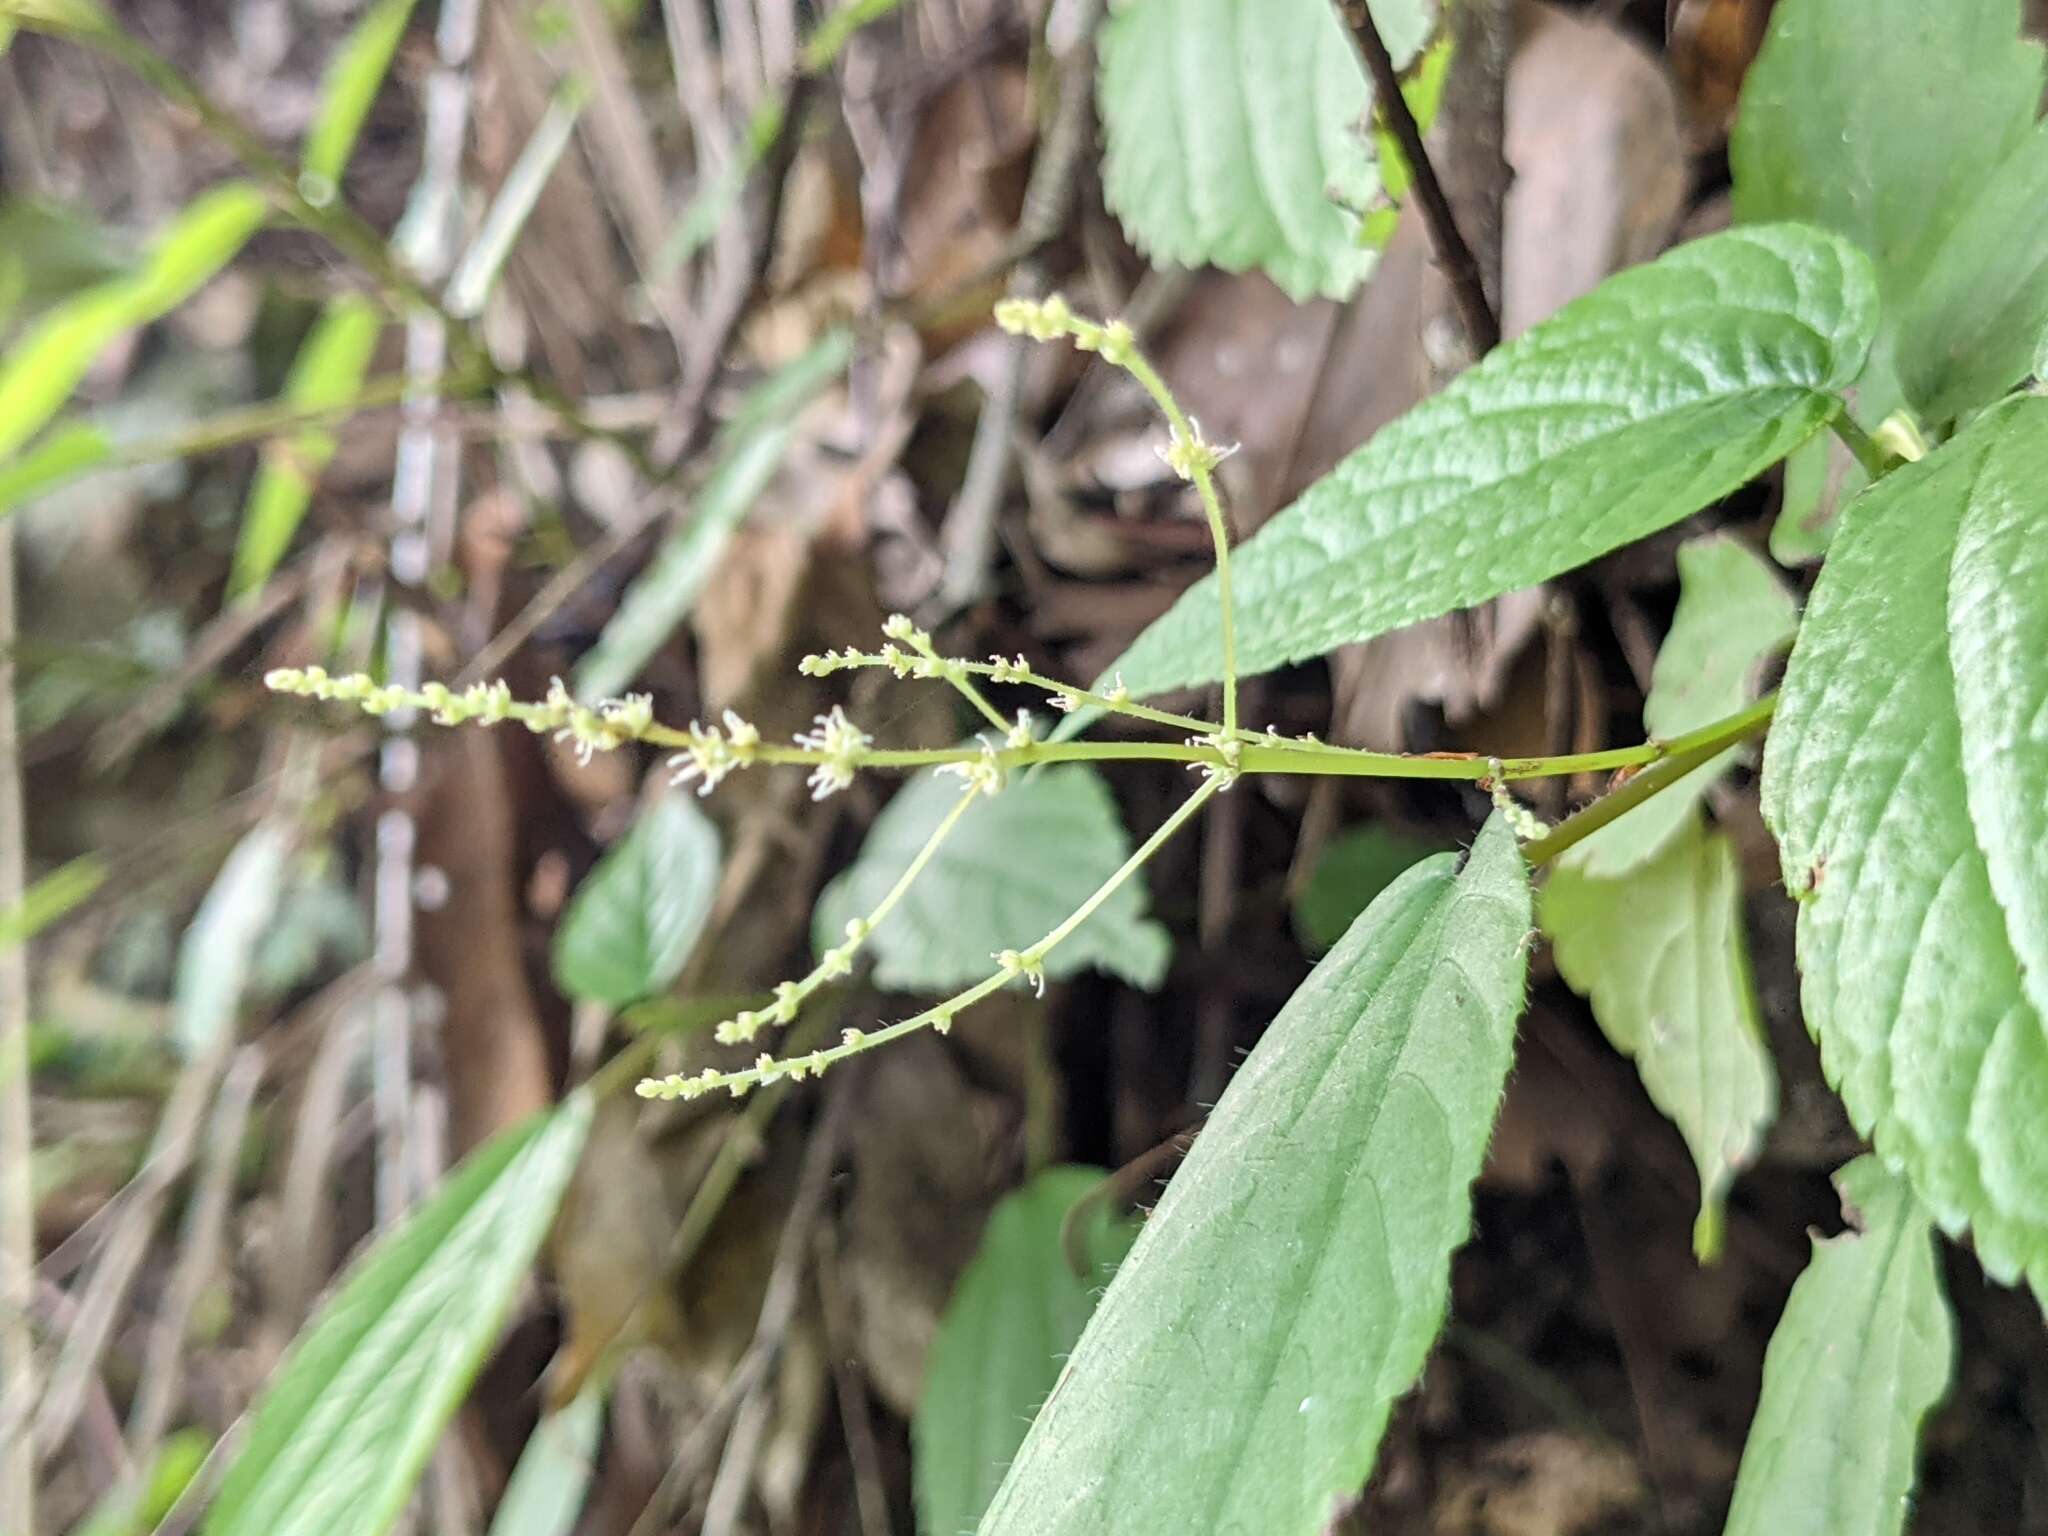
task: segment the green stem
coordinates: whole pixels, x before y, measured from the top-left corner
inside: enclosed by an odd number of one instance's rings
[[[1133,344],[1119,360],[1146,391],[1167,419],[1173,437],[1195,449],[1189,470],[1202,504],[1214,547],[1221,629],[1223,710],[1223,736],[1233,740],[1237,735],[1237,672],[1230,553],[1230,530],[1211,471],[1199,451],[1200,438],[1193,424],[1149,360]]]
[[[970,807],[984,794],[978,786],[967,789],[877,905],[836,945],[825,951],[816,966],[801,979],[777,985],[772,1006],[762,1010],[747,1010],[715,1026],[714,1037],[724,1045],[754,1040],[763,1027],[792,1025],[807,1002],[827,981],[850,973],[855,958],[873,931],[889,917],[930,863]]]
[[[1849,450],[1872,482],[1880,479],[1896,465],[1896,461],[1854,421],[1846,402],[1839,401],[1830,419],[1830,427],[1838,439]]]
[[[1188,821],[1192,818],[1209,799],[1232,782],[1232,776],[1218,772],[1210,774],[1192,795],[1180,805],[1142,845],[1078,908],[1044,937],[1021,954],[1022,967],[1027,970],[1041,965],[1048,954],[1088,919]]]
[[[1028,949],[999,956],[1000,969],[969,988],[909,1018],[871,1032],[847,1030],[838,1045],[778,1061],[764,1056],[754,1067],[724,1074],[711,1069],[699,1075],[643,1080],[637,1091],[649,1098],[693,1098],[720,1088],[738,1097],[758,1087],[820,1075],[831,1066],[924,1029],[949,1030],[955,1017],[1020,976],[1040,977],[1044,958],[1119,889],[1207,800],[1231,781],[1228,774],[1212,774],[1073,914]]]
[[[1761,732],[1769,724],[1777,704],[1777,694],[1768,695],[1731,717],[1671,742],[1666,756],[1613,791],[1560,824],[1547,835],[1524,845],[1524,854],[1532,868],[1540,868],[1597,831],[1738,744]]]

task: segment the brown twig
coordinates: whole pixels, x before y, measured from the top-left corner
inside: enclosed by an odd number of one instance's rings
[[[1421,131],[1403,95],[1400,79],[1368,6],[1361,0],[1349,8],[1352,29],[1373,80],[1377,104],[1410,166],[1414,192],[1438,260],[1447,273],[1465,333],[1475,356],[1490,352],[1500,342],[1500,324],[1486,292],[1481,265],[1463,236],[1424,144]]]

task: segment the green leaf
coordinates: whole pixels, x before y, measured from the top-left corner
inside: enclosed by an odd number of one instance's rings
[[[452,314],[470,319],[480,315],[504,265],[573,136],[574,127],[589,97],[589,90],[580,79],[570,79],[557,88],[545,114],[505,178],[476,237],[465,252],[448,284],[445,301]]]
[[[414,7],[414,0],[380,0],[361,19],[326,74],[319,111],[307,135],[302,158],[301,185],[308,200],[320,205],[332,199],[352,154],[363,123],[383,83]]]
[[[1680,520],[1742,485],[1819,429],[1835,407],[1832,393],[1858,375],[1877,316],[1868,261],[1839,238],[1798,226],[1766,226],[1718,234],[1619,275],[1489,357],[1380,433],[1270,521],[1233,556],[1239,670],[1257,674],[1533,584]],[[1194,587],[1112,667],[1138,696],[1215,680],[1222,674],[1214,575]]]
[[[1062,1229],[1069,1211],[1108,1175],[1088,1166],[1047,1168],[995,1207],[975,1257],[960,1279],[934,1339],[912,1430],[914,1483],[919,1529],[926,1536],[958,1536],[974,1530],[1107,1284],[1136,1237],[1137,1225],[1099,1206],[1082,1217],[1081,1244],[1090,1268],[1086,1278],[1074,1275],[1062,1246]]]
[[[1742,221],[1798,220],[1818,224],[1852,240],[1874,259],[1888,309],[1912,293],[1971,194],[2032,127],[2043,90],[2041,50],[2019,39],[2021,0],[1779,0],[1762,48],[1747,75],[1730,147],[1736,217]]]
[[[1495,816],[1462,864],[1449,853],[1419,864],[1388,888],[1300,988],[1240,1068],[1103,1299],[980,1529],[981,1536],[1155,1536],[1161,1532],[1256,1532],[1260,1536],[1313,1536],[1370,1475],[1391,1406],[1413,1383],[1445,1318],[1451,1254],[1471,1232],[1470,1184],[1483,1162],[1523,1000],[1530,907],[1526,868],[1511,831]]]
[[[1930,420],[1945,421],[1992,402],[2028,374],[2048,316],[2048,121],[2037,125],[1993,175],[1979,196],[1961,212],[1901,315],[1898,365],[1904,389]]]
[[[586,1386],[568,1405],[543,1417],[532,1432],[507,1483],[490,1528],[490,1536],[569,1536],[588,1496],[603,1420],[604,1392],[594,1384]]]
[[[67,862],[31,884],[14,905],[0,911],[0,953],[22,944],[91,897],[104,881],[109,871],[104,860],[96,855],[82,855]]]
[[[166,1437],[141,1479],[119,1485],[102,1498],[80,1524],[72,1527],[72,1536],[147,1536],[166,1519],[204,1463],[213,1446],[206,1432],[190,1428],[176,1431]]]
[[[1104,191],[1135,244],[1158,264],[1214,265],[1236,273],[1258,267],[1293,298],[1345,297],[1371,273],[1377,254],[1359,243],[1359,215],[1380,189],[1367,127],[1372,91],[1353,43],[1327,0],[1122,0],[1100,33],[1098,94],[1105,142]],[[1422,0],[1372,0],[1372,10],[1397,66],[1413,58],[1428,35],[1432,11]]]
[[[204,1536],[380,1536],[392,1522],[492,1344],[552,1220],[589,1128],[592,1100],[581,1093],[488,1141],[453,1171],[439,1189],[364,1255],[300,1335],[250,1413],[250,1431],[208,1514]]]
[[[1908,1188],[1867,1155],[1842,1168],[1835,1179],[1854,1231],[1815,1242],[1813,1261],[1795,1284],[1766,1354],[1761,1398],[1744,1451],[1724,1536],[1897,1536],[1909,1510],[1916,1440],[1923,1417],[1947,1392],[1954,1366],[1953,1326],[1941,1286],[1933,1233]]]
[[[71,422],[51,429],[38,443],[12,458],[0,462],[0,515],[11,512],[51,487],[77,477],[105,462],[113,453],[115,444],[101,425],[84,422]]]
[[[316,481],[339,445],[332,429],[311,428],[267,445],[245,509],[228,586],[230,596],[258,593],[283,557],[311,501]],[[372,299],[347,293],[329,300],[299,349],[284,388],[283,403],[307,411],[345,406],[357,396],[383,327],[383,313]]]
[[[1295,930],[1307,947],[1320,952],[1333,946],[1382,891],[1417,861],[1441,850],[1442,844],[1378,825],[1368,824],[1352,828],[1331,841],[1295,901],[1293,912]]]
[[[1100,775],[1085,765],[1065,763],[1013,778],[1000,795],[972,806],[894,912],[867,939],[877,985],[895,991],[946,993],[982,980],[1002,949],[1025,949],[1065,919],[1124,863],[1132,848],[1114,799]],[[932,771],[912,777],[877,818],[852,866],[825,888],[813,914],[813,944],[819,953],[841,942],[847,923],[873,911],[961,798],[961,780]],[[1129,880],[1045,960],[1046,977],[1058,981],[1095,967],[1146,990],[1160,986],[1171,957],[1171,936],[1149,918],[1142,879]]]
[[[617,1009],[666,990],[675,980],[698,942],[711,909],[722,860],[716,829],[688,795],[668,792],[650,806],[627,835],[598,862],[573,895],[556,934],[553,954],[556,983],[569,995]]]
[[[1552,941],[1558,970],[1574,991],[1589,999],[1601,1029],[1616,1049],[1633,1060],[1651,1100],[1682,1132],[1699,1172],[1702,1199],[1693,1244],[1702,1260],[1718,1255],[1723,1201],[1734,1175],[1755,1160],[1776,1107],[1777,1087],[1773,1062],[1763,1040],[1743,931],[1742,883],[1734,845],[1725,835],[1705,833],[1694,811],[1652,859],[1621,879],[1601,879],[1561,862],[1551,875],[1540,904],[1541,925]]]
[[[202,901],[181,943],[173,989],[173,1035],[187,1056],[199,1057],[232,1034],[250,978],[255,952],[277,908],[294,835],[282,821],[265,821],[244,837],[231,852]]]
[[[2048,986],[2048,892],[2037,863],[2048,832],[2048,742],[2038,728],[2048,706],[2048,592],[2040,530],[2048,524],[2048,399],[2024,398],[1995,408],[1926,459],[1895,470],[1849,507],[1801,627],[1766,750],[1763,808],[1781,849],[1786,887],[1799,899],[1798,950],[1805,1017],[1853,1121],[1951,1234],[1970,1228],[1986,1271],[2008,1284],[2024,1272],[2043,1297],[2048,1290]]]
[[[231,260],[265,219],[269,206],[264,191],[248,183],[227,183],[195,198],[154,244],[139,272],[89,288],[49,311],[9,353],[0,370],[0,459],[11,457],[57,413],[104,348],[122,332],[153,321],[180,304]]]
[[[1682,595],[1657,659],[1644,709],[1644,725],[1652,739],[1669,740],[1732,715],[1754,699],[1760,665],[1789,646],[1796,631],[1796,604],[1773,571],[1736,538],[1718,533],[1687,542],[1677,553]],[[1693,809],[1742,755],[1743,748],[1732,748],[1585,840],[1566,854],[1563,860],[1594,876],[1615,878],[1651,859],[1693,821]]]
[[[798,411],[844,371],[852,355],[852,333],[835,329],[752,391],[720,435],[712,470],[699,495],[695,516],[679,528],[627,590],[616,612],[575,671],[577,696],[591,700],[615,695],[627,687],[688,614],[735,531],[778,470],[792,440]]]
[[[2019,38],[2019,0],[1961,0],[1933,7],[1916,0],[1787,0],[1775,8],[1764,45],[1747,76],[1730,150],[1737,220],[1805,220],[1855,241],[1875,262],[1884,309],[1867,368],[1857,383],[1856,415],[1871,427],[1906,402],[1900,370],[1911,363],[1899,345],[1899,323],[1912,310],[1942,246],[1972,198],[2033,125],[2042,90],[2042,52]],[[1843,493],[1853,495],[1866,482],[1861,469],[1844,469]],[[1824,548],[1833,524],[1820,519],[1815,541]]]

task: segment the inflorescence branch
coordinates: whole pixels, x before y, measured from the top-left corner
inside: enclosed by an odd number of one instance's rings
[[[442,725],[514,723],[572,745],[581,762],[636,742],[671,750],[672,781],[706,795],[731,773],[756,765],[805,767],[814,800],[848,788],[862,769],[937,770],[964,781],[958,802],[874,909],[851,923],[803,978],[780,983],[764,1008],[741,1011],[714,1030],[721,1044],[741,1044],[795,1022],[807,1001],[830,980],[850,974],[867,937],[896,909],[976,800],[1001,793],[1013,771],[1047,762],[1176,761],[1203,775],[1203,782],[1091,897],[1035,944],[995,955],[992,975],[919,1014],[871,1032],[848,1028],[836,1045],[779,1059],[765,1052],[746,1069],[645,1079],[637,1087],[643,1098],[692,1098],[719,1088],[738,1096],[764,1084],[814,1076],[840,1060],[925,1028],[946,1031],[959,1012],[1016,980],[1044,989],[1046,959],[1211,798],[1247,772],[1466,781],[1486,790],[1526,844],[1532,863],[1541,863],[1720,752],[1760,731],[1771,715],[1773,698],[1677,739],[1591,753],[1502,760],[1468,753],[1394,754],[1370,752],[1238,728],[1227,531],[1212,472],[1229,451],[1207,443],[1136,348],[1128,325],[1081,320],[1055,297],[1042,302],[1004,301],[996,315],[1006,329],[1043,340],[1064,337],[1130,372],[1157,402],[1170,424],[1167,464],[1198,488],[1215,539],[1222,610],[1224,715],[1221,724],[1137,703],[1121,685],[1100,693],[1041,676],[1022,657],[973,662],[941,656],[928,633],[901,614],[888,619],[878,652],[832,651],[802,659],[800,672],[820,679],[842,670],[884,667],[900,679],[943,681],[1001,734],[947,749],[883,749],[836,705],[786,745],[766,743],[757,727],[727,709],[718,725],[676,729],[655,722],[651,695],[637,693],[585,705],[557,679],[539,702],[517,702],[501,680],[457,690],[435,682],[411,691],[362,675],[332,676],[319,667],[273,670],[265,680],[277,692],[348,703],[375,715],[413,710]],[[1186,733],[1183,743],[1038,740],[1026,711],[1008,720],[985,694],[980,681],[1039,689],[1060,712],[1091,706]],[[1632,773],[1632,780],[1553,830],[1513,798],[1507,786],[1520,780],[1605,771]]]
[[[1175,475],[1195,485],[1211,534],[1216,562],[1222,654],[1223,720],[1220,736],[1226,742],[1238,738],[1236,658],[1228,524],[1214,480],[1214,469],[1238,449],[1211,444],[1202,435],[1199,423],[1185,413],[1157,371],[1138,348],[1131,327],[1121,320],[1097,322],[1075,314],[1059,294],[1039,301],[1015,297],[1001,301],[994,308],[994,319],[1003,330],[1044,342],[1066,337],[1081,351],[1094,353],[1128,373],[1149,395],[1168,423],[1168,444],[1158,452]]]

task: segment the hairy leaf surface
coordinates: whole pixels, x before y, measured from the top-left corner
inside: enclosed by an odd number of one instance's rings
[[[1876,321],[1876,291],[1867,260],[1840,238],[1802,226],[1766,226],[1732,231],[1682,247],[1652,265],[1625,272],[1504,347],[1380,433],[1261,529],[1233,558],[1239,669],[1254,674],[1528,586],[1682,519],[1745,483],[1820,428],[1834,407],[1832,392],[1857,377]],[[1136,695],[1219,679],[1220,631],[1214,576],[1193,587],[1112,667]]]
[[[1745,1447],[1725,1536],[1893,1536],[1903,1528],[1913,1486],[1915,1447],[1921,1421],[1948,1389],[1954,1362],[1953,1326],[1941,1285],[1933,1231],[1907,1185],[1866,1155],[1843,1168],[1835,1178],[1855,1231],[1815,1242],[1813,1260],[1797,1281],[1767,1350],[1761,1399]]]
[[[1231,1082],[1101,1303],[981,1527],[982,1536],[1146,1536],[1165,1531],[1203,1531],[1225,1536],[1313,1536],[1370,1474],[1391,1406],[1412,1385],[1444,1320],[1451,1252],[1470,1235],[1470,1188],[1488,1141],[1523,1000],[1530,905],[1526,868],[1512,833],[1495,817],[1462,863],[1449,853],[1418,864],[1387,889],[1294,995]]]
[[[1017,777],[996,797],[973,805],[900,904],[867,941],[879,986],[907,992],[949,992],[987,977],[998,951],[1026,948],[1057,926],[1118,869],[1132,849],[1115,801],[1101,776],[1085,765],[1067,763]],[[876,820],[854,864],[825,888],[814,912],[814,946],[820,953],[842,941],[847,922],[873,911],[961,797],[959,778],[928,771],[909,780]],[[1159,986],[1171,956],[1171,938],[1163,927],[1146,916],[1148,902],[1141,874],[1125,882],[1088,920],[1046,957],[1045,974],[1056,981],[1094,967],[1146,989]]]
[[[1925,460],[1896,470],[1849,507],[1793,652],[1765,759],[1764,812],[1780,844],[1787,887],[1801,899],[1798,942],[1805,1016],[1853,1120],[1951,1234],[1969,1227],[1985,1269],[2007,1283],[2024,1274],[2044,1296],[2048,1289],[2048,902],[2048,732],[2048,544],[2048,399],[2030,398],[1998,406]]]

